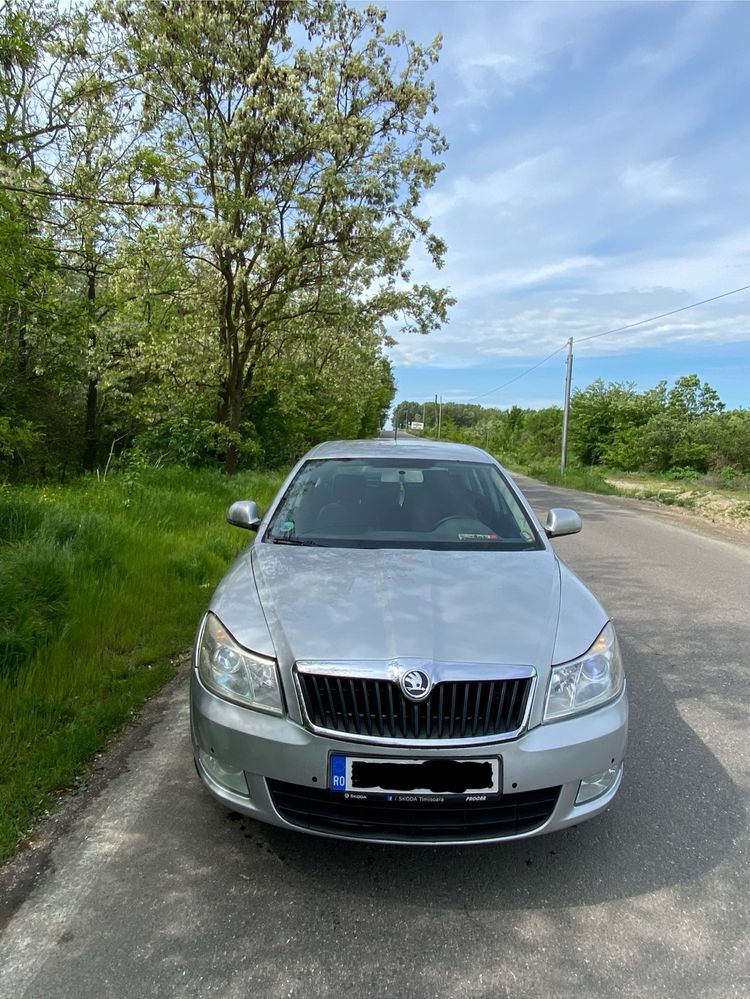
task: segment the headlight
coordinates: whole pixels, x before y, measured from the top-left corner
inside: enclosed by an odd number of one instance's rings
[[[603,705],[617,697],[622,690],[624,683],[624,674],[617,640],[613,625],[609,621],[585,655],[574,661],[552,668],[546,700],[544,720],[549,721],[584,712]]]
[[[239,646],[214,614],[208,612],[201,635],[197,658],[198,671],[203,682],[210,690],[227,699],[259,710],[279,715],[283,714],[277,668],[274,660],[252,653]]]

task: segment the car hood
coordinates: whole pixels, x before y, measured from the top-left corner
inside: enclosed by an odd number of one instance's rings
[[[257,592],[280,661],[388,659],[414,657],[436,661],[549,666],[553,652],[560,604],[560,574],[557,560],[551,551],[501,552],[460,552],[289,547],[258,543],[251,550]],[[222,616],[231,630],[226,610]]]

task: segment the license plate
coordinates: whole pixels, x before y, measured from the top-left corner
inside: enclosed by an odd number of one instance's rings
[[[349,793],[398,795],[409,794],[428,796],[495,794],[500,792],[500,762],[499,758],[457,759],[431,758],[427,759],[375,758],[350,757],[340,754],[331,754],[329,768],[329,788],[333,791]]]

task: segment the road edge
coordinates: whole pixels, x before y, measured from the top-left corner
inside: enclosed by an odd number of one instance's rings
[[[174,657],[175,672],[159,689],[143,702],[123,729],[113,734],[109,743],[99,751],[82,772],[80,782],[73,788],[67,788],[58,792],[51,807],[31,828],[14,853],[0,868],[0,934],[4,930],[44,873],[51,869],[54,846],[74,825],[89,805],[100,796],[114,778],[127,771],[131,754],[143,745],[156,725],[164,718],[174,689],[187,681],[190,657],[188,651]]]
[[[524,492],[527,484],[568,493],[577,494],[600,501],[612,507],[621,507],[650,514],[659,519],[671,522],[674,526],[683,527],[691,533],[743,547],[750,547],[750,535],[724,524],[717,523],[686,508],[666,505],[654,500],[619,494],[599,493],[557,484],[551,484],[524,474],[507,470],[511,477],[518,482],[520,487]]]

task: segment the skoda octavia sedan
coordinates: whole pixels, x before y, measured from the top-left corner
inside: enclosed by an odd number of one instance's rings
[[[259,821],[321,835],[381,842],[447,844],[506,840],[554,831],[597,815],[611,803],[622,781],[628,714],[624,674],[614,627],[600,603],[554,553],[549,538],[580,531],[581,521],[571,509],[551,509],[543,527],[504,470],[486,452],[464,445],[387,440],[327,443],[314,448],[297,464],[262,520],[250,499],[231,505],[228,522],[257,534],[220,583],[198,628],[191,674],[191,727],[196,767],[206,787],[222,803]]]

